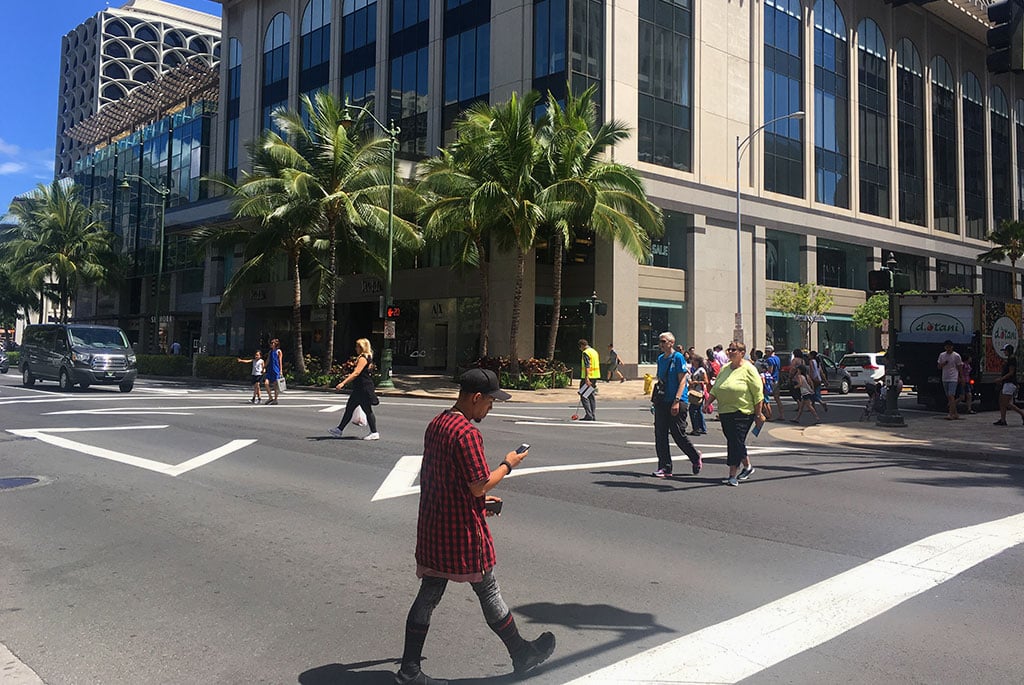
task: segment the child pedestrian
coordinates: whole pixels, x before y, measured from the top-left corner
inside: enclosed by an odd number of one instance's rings
[[[811,385],[808,368],[803,365],[795,367],[792,376],[792,385],[799,390],[800,398],[798,410],[796,417],[790,421],[794,423],[800,423],[800,418],[805,410],[809,412],[814,418],[816,423],[820,423],[820,418],[813,406],[814,391]]]
[[[260,350],[258,348],[254,353],[253,358],[249,359],[237,358],[238,363],[252,363],[251,376],[251,381],[253,390],[253,394],[250,403],[258,405],[261,401],[261,394],[260,385],[264,383],[265,371],[265,364]],[[269,396],[269,388],[268,390],[268,398]]]

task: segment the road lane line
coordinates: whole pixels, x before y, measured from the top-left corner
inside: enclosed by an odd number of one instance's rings
[[[215,449],[181,463],[168,469],[168,474],[176,477],[186,472],[207,464],[226,455],[255,443],[257,439],[237,439]]]
[[[4,644],[0,642],[0,674],[5,685],[45,685],[44,681],[29,667],[14,655]]]
[[[574,680],[566,685],[613,685],[661,683],[736,683],[834,638],[1001,553],[1024,542],[1024,513],[994,521],[944,532],[923,539],[737,617],[684,636]]]
[[[414,485],[419,475],[422,459],[422,455],[408,455],[400,458],[372,498],[370,502],[396,497],[419,493],[419,487]]]

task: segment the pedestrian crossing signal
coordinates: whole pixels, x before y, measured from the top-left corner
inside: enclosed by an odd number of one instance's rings
[[[390,319],[399,318],[400,316],[400,307],[394,306],[388,306],[386,309],[386,318]]]

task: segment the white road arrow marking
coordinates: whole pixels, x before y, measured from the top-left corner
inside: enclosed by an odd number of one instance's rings
[[[254,443],[256,439],[247,439],[233,440],[222,446],[176,465],[156,461],[90,445],[54,435],[56,433],[160,429],[167,428],[167,425],[150,425],[148,426],[76,428],[20,429],[12,429],[7,432],[23,437],[33,438],[54,446],[121,463],[153,471],[174,477],[204,465]]]
[[[736,683],[836,637],[995,556],[1024,542],[1024,513],[990,522],[938,533],[722,623],[707,627],[571,681],[568,685],[687,684]],[[745,642],[737,649],[737,636],[758,636]]]
[[[418,494],[420,489],[415,483],[419,475],[422,461],[422,455],[411,455],[401,457],[370,500],[376,501]],[[568,464],[518,468],[510,474],[506,478],[546,473],[609,468],[654,462],[654,456],[648,456],[644,458],[575,464]],[[805,451],[801,448],[749,448],[750,453],[756,455],[777,452],[794,452]],[[727,454],[723,452],[703,452],[703,458],[722,457]]]

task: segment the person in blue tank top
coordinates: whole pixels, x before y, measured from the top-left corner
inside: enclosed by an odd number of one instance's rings
[[[269,357],[267,361],[267,369],[266,378],[268,385],[268,398],[264,404],[278,404],[278,397],[279,393],[278,380],[282,378],[283,358],[283,353],[281,349],[279,340],[275,338],[270,341],[271,347]]]

